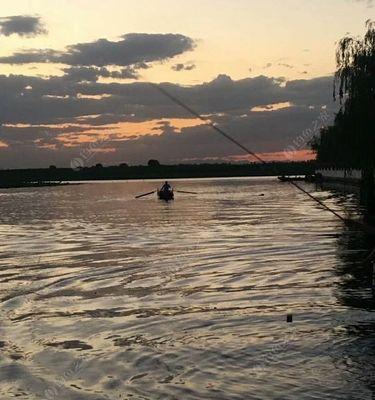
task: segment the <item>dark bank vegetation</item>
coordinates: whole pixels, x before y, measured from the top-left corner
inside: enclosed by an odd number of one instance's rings
[[[375,23],[371,21],[366,22],[367,31],[363,38],[345,37],[339,41],[336,53],[337,69],[334,81],[334,99],[340,101],[341,107],[335,118],[333,125],[322,129],[319,136],[315,137],[311,144],[317,155],[317,162],[342,167],[358,168],[366,171],[373,171],[375,162]]]
[[[30,182],[46,182],[98,180],[139,179],[189,178],[218,177],[251,176],[292,175],[304,175],[314,173],[315,165],[315,161],[306,161],[304,162],[272,162],[264,164],[255,163],[241,164],[231,164],[227,163],[213,164],[196,164],[162,165],[154,162],[146,166],[129,166],[124,163],[118,166],[105,166],[98,164],[92,167],[85,167],[74,170],[70,168],[56,168],[54,165],[44,169],[32,169],[0,170],[0,186],[8,185],[19,185]]]

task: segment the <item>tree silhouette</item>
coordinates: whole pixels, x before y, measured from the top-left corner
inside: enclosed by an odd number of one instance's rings
[[[159,161],[155,159],[150,159],[148,162],[148,166],[151,167],[159,167],[160,165]]]
[[[344,37],[338,44],[336,52],[337,69],[334,80],[334,99],[339,99],[341,106],[339,111],[336,115],[333,126],[327,127],[322,129],[319,136],[314,138],[311,143],[312,148],[316,151],[318,161],[338,166],[355,167],[368,171],[373,169],[375,165],[375,23],[369,20],[366,23],[367,31],[363,38]]]

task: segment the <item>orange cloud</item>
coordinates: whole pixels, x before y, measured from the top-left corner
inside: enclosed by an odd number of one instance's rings
[[[317,156],[310,150],[298,150],[292,153],[284,151],[276,152],[257,153],[257,155],[265,161],[303,161],[314,160]],[[229,157],[230,160],[235,161],[247,161],[252,162],[256,161],[253,156],[247,155],[241,155],[237,156],[233,156]]]
[[[292,105],[292,103],[288,102],[279,102],[281,103],[276,103],[258,106],[253,107],[249,110],[252,112],[269,112],[278,110],[291,107]]]
[[[87,119],[85,125],[69,125],[72,127],[87,127],[87,130],[81,133],[74,132],[74,131],[61,134],[56,138],[67,147],[73,147],[77,145],[92,143],[99,141],[112,140],[118,140],[134,138],[145,135],[162,135],[166,122],[175,132],[180,133],[183,128],[192,127],[202,124],[202,121],[197,118],[174,118],[170,119],[165,118],[161,119],[157,119],[141,122],[121,122],[100,127],[100,130],[87,124]],[[58,125],[53,126],[58,128]]]

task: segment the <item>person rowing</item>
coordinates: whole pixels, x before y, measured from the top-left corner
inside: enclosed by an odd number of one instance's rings
[[[165,192],[173,191],[172,190],[172,188],[170,184],[166,181],[165,182],[161,188],[160,191]]]
[[[161,188],[158,192],[157,190],[159,199],[166,200],[166,201],[173,200],[174,198],[173,188],[171,186],[166,180],[165,182]]]

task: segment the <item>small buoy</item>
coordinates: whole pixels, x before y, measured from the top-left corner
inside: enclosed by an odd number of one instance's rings
[[[287,313],[287,317],[286,319],[287,323],[292,323],[293,321],[293,316],[290,312],[288,315]]]

